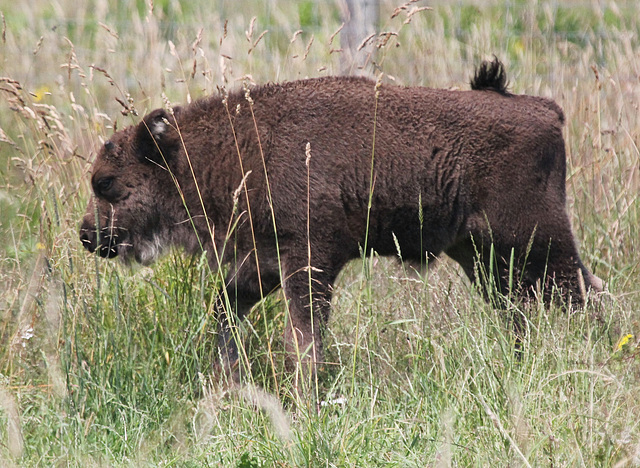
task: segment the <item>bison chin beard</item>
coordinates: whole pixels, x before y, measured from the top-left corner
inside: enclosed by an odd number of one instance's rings
[[[120,258],[126,265],[130,265],[134,262],[145,266],[149,266],[161,257],[166,247],[166,243],[159,234],[153,234],[145,237],[133,236],[119,245],[118,252]]]

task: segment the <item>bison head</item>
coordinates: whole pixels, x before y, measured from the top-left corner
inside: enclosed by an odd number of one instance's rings
[[[97,251],[100,256],[107,258],[119,256],[126,262],[136,261],[143,264],[150,264],[171,241],[169,227],[173,225],[176,209],[169,205],[169,200],[177,198],[170,191],[176,190],[173,166],[181,146],[174,115],[159,109],[147,115],[139,124],[115,133],[102,147],[93,166],[91,181],[94,196],[89,203],[80,228],[80,239],[85,248],[91,252]]]

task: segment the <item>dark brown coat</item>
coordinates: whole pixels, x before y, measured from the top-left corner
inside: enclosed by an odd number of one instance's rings
[[[549,99],[507,93],[503,68],[497,61],[480,66],[468,92],[380,85],[363,78],[330,77],[254,87],[250,92],[210,97],[171,111],[154,110],[138,125],[116,132],[101,150],[93,168],[92,183],[95,195],[81,226],[81,240],[90,251],[148,264],[170,245],[182,246],[190,254],[206,250],[213,268],[222,262],[230,266],[227,285],[230,301],[240,319],[263,296],[281,285],[289,302],[290,322],[286,329],[288,352],[307,354],[311,363],[322,359],[319,331],[328,316],[332,284],[344,264],[371,248],[382,255],[396,255],[396,238],[403,258],[417,263],[444,253],[458,261],[472,281],[479,280],[488,296],[492,294],[483,274],[493,263],[498,291],[507,293],[512,250],[519,295],[528,296],[539,285],[549,299],[552,285],[557,285],[566,297],[581,302],[587,288],[601,289],[602,283],[581,264],[565,206],[565,151],[562,130],[564,119],[561,109]],[[237,351],[221,306],[223,355],[228,364],[237,358]],[[310,269],[314,306],[310,309]],[[96,208],[99,215],[100,229],[95,228]],[[495,261],[489,260],[493,244]]]

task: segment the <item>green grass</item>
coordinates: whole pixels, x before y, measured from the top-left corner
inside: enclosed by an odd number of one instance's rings
[[[283,338],[285,307],[280,293],[267,298],[240,327],[252,368],[246,386],[229,390],[210,372],[216,353],[214,304],[217,282],[203,261],[174,252],[152,268],[129,269],[85,254],[76,235],[89,193],[89,169],[100,141],[167,100],[177,104],[216,91],[217,86],[238,87],[247,74],[257,83],[340,73],[340,66],[339,13],[332,2],[244,2],[241,10],[232,2],[155,2],[152,12],[148,2],[30,2],[21,6],[1,0],[0,63],[0,427],[0,456],[7,466],[240,466],[634,466],[640,464],[639,392],[640,364],[640,259],[637,254],[640,220],[640,85],[637,66],[639,21],[633,1],[609,2],[599,9],[590,2],[538,2],[534,8],[521,1],[433,2],[434,10],[390,18],[396,4],[383,1],[380,30],[398,33],[374,53],[370,74],[399,84],[466,88],[474,66],[494,53],[505,62],[514,92],[552,97],[565,109],[569,207],[584,263],[607,282],[609,291],[601,301],[573,314],[535,306],[526,311],[528,332],[518,360],[508,313],[488,307],[454,264],[445,259],[418,278],[397,261],[370,256],[349,266],[339,277],[325,341],[328,362],[320,371],[320,412],[296,403],[290,375],[284,371]]]

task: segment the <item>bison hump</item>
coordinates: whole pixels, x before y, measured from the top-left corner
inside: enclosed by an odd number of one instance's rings
[[[470,82],[471,89],[476,90],[491,90],[503,94],[507,94],[508,82],[506,72],[503,65],[495,55],[493,61],[484,61],[476,69],[473,77]]]

